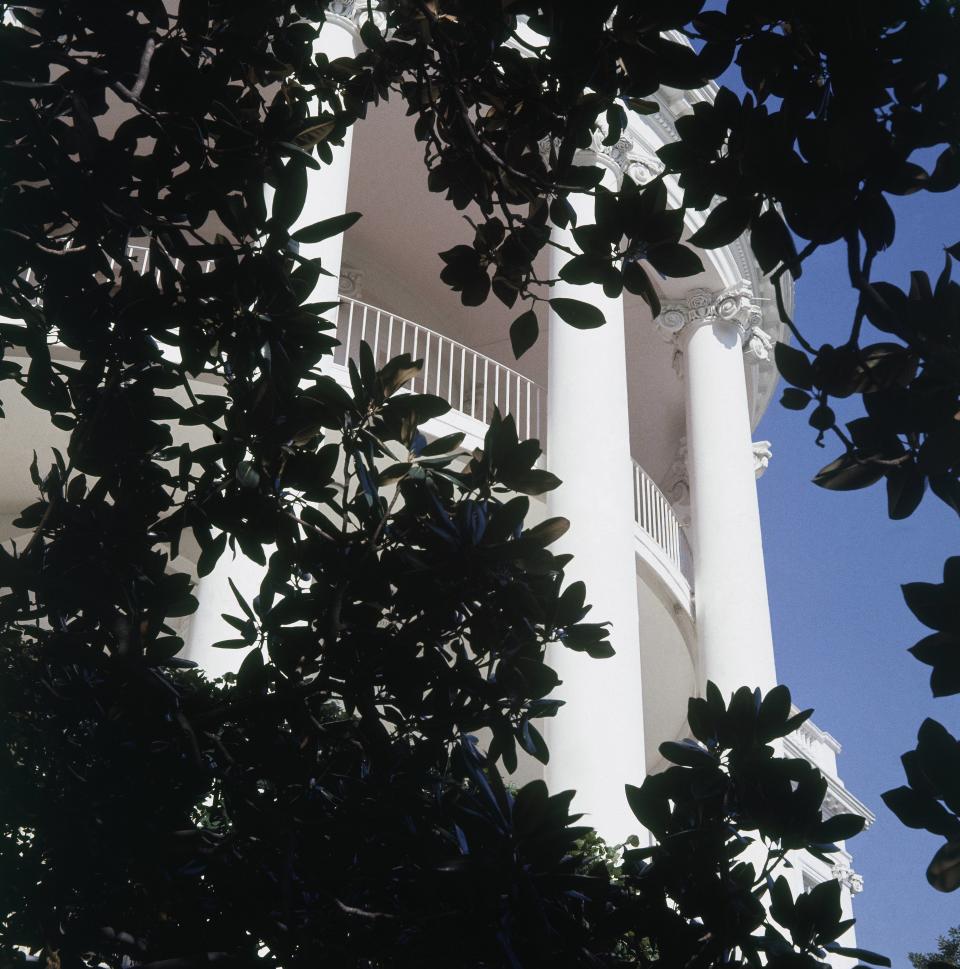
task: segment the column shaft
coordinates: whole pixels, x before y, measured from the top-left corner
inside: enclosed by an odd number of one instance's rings
[[[701,689],[708,679],[716,683],[725,695],[742,684],[767,690],[776,685],[776,679],[745,380],[741,330],[738,321],[713,314],[685,326],[686,409],[688,453],[695,567],[695,600]]]
[[[622,298],[609,299],[598,285],[574,286],[558,282],[550,294],[590,302],[603,312],[606,324],[594,330],[576,330],[551,311],[549,323],[548,466],[564,483],[548,497],[549,514],[568,518],[572,525],[557,550],[575,555],[567,571],[567,579],[585,581],[588,601],[594,605],[589,621],[610,621],[614,658],[595,659],[556,645],[549,659],[563,681],[556,694],[567,704],[545,726],[552,758],[545,774],[552,791],[577,789],[573,804],[606,839],[617,841],[640,829],[625,800],[623,783],[641,784],[645,767],[636,567],[633,543],[633,502]],[[572,198],[581,225],[594,222],[592,197]],[[554,228],[555,241],[576,249],[571,231]],[[553,248],[551,276],[555,278],[568,256]]]

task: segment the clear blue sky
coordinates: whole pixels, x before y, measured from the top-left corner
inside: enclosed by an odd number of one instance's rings
[[[928,491],[918,511],[904,522],[887,519],[884,484],[852,493],[828,492],[809,483],[816,471],[839,453],[838,444],[819,449],[805,414],[788,411],[775,402],[770,406],[754,437],[773,441],[773,459],[766,475],[758,482],[779,679],[790,687],[798,705],[815,707],[814,721],[842,742],[841,778],[878,816],[873,827],[850,843],[856,868],[865,876],[865,890],[856,900],[858,943],[889,955],[898,969],[909,966],[906,953],[934,949],[937,936],[960,921],[960,892],[945,896],[928,887],[923,872],[941,839],[903,827],[884,805],[879,794],[904,782],[898,756],[914,746],[917,728],[925,716],[932,716],[960,735],[960,697],[933,700],[928,687],[928,670],[905,651],[926,632],[904,605],[898,586],[911,580],[940,581],[943,559],[960,552],[957,516]],[[943,247],[960,240],[957,196],[923,195],[893,201],[898,221],[895,245],[877,261],[875,275],[907,288],[911,269],[925,269],[933,280],[943,267]],[[812,344],[844,342],[854,304],[841,249],[835,247],[810,259],[798,284],[796,321]],[[838,410],[847,420],[859,415],[856,406]]]

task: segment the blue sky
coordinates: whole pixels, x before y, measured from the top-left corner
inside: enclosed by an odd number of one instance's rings
[[[840,773],[845,782],[878,816],[873,828],[850,843],[856,868],[865,876],[865,890],[856,900],[858,943],[891,956],[895,967],[909,967],[906,952],[933,950],[937,936],[960,921],[960,893],[941,895],[927,885],[923,872],[941,839],[903,827],[881,802],[880,792],[904,782],[898,756],[914,746],[917,726],[930,715],[960,734],[960,697],[933,700],[928,687],[928,670],[905,651],[926,633],[904,604],[898,586],[907,581],[939,581],[944,558],[960,552],[956,515],[928,491],[918,511],[904,522],[889,521],[883,484],[853,493],[831,493],[809,483],[816,471],[840,452],[838,444],[819,449],[805,414],[788,411],[775,402],[770,406],[754,436],[774,442],[772,464],[758,484],[779,679],[790,687],[798,705],[815,707],[814,721],[841,741]],[[934,280],[944,264],[943,247],[960,239],[956,196],[918,195],[892,201],[898,221],[895,245],[877,261],[874,275],[907,288],[911,269],[925,269]],[[843,250],[835,247],[811,257],[798,284],[796,322],[813,345],[844,342],[855,303],[845,270]],[[837,409],[847,420],[858,415],[855,406]]]

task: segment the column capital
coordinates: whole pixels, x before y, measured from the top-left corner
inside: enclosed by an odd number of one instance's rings
[[[365,20],[371,19],[377,28],[382,32],[386,29],[386,13],[379,9],[379,1],[372,4],[373,9],[371,17],[366,0],[329,0],[325,13],[328,22],[335,23],[349,31],[359,39],[359,28]]]
[[[739,331],[745,356],[749,362],[769,361],[775,341],[763,328],[763,315],[749,283],[741,282],[733,286],[717,291],[702,288],[692,289],[679,300],[666,299],[661,302],[661,311],[654,321],[661,336],[675,347],[674,366],[680,376],[682,355],[681,336],[688,337],[694,328],[704,324],[722,321],[735,325]]]
[[[660,314],[655,321],[660,331],[668,336],[673,336],[688,326],[720,320],[736,324],[741,331],[760,323],[762,316],[760,309],[754,297],[752,287],[745,281],[717,292],[701,288],[690,290],[681,300],[662,300]]]
[[[603,144],[607,132],[601,126],[593,132],[590,148],[576,150],[575,159],[577,164],[589,165],[598,164],[608,167],[616,175],[619,185],[624,176],[628,176],[641,185],[646,184],[662,172],[663,166],[658,158],[628,137],[622,135],[614,145]],[[539,143],[540,153],[546,164],[549,160],[551,148],[555,146],[556,140],[546,136]]]

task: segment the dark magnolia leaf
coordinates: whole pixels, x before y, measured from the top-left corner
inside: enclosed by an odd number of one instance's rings
[[[865,818],[855,814],[838,814],[827,818],[819,825],[815,836],[818,842],[835,842],[844,841],[855,836],[863,830],[865,823]]]
[[[820,431],[825,431],[833,427],[836,421],[836,417],[832,408],[825,404],[819,404],[811,413],[808,420],[810,426]]]
[[[282,170],[277,188],[273,198],[272,217],[275,223],[284,229],[289,228],[300,215],[306,199],[307,187],[307,171],[305,166],[296,159],[292,159]]]
[[[677,278],[695,276],[703,272],[704,267],[701,259],[693,250],[679,243],[666,243],[647,250],[646,259],[658,272],[665,276]]]
[[[360,212],[352,212],[335,216],[312,224],[299,229],[292,233],[292,237],[296,242],[311,244],[320,242],[344,232],[357,222],[362,217]]]
[[[461,432],[457,432],[437,438],[428,444],[421,449],[419,457],[428,457],[440,455],[446,455],[456,451],[460,446],[464,440],[465,434]]]
[[[943,892],[951,892],[960,887],[960,840],[956,841],[949,841],[938,850],[929,864],[926,874],[928,882],[937,890]]]
[[[423,360],[413,360],[408,353],[392,358],[377,374],[377,384],[382,398],[386,398],[391,396],[409,381],[415,379],[423,367]]]
[[[937,630],[951,629],[956,626],[960,604],[953,601],[943,585],[923,582],[914,582],[901,585],[902,593],[908,607],[919,621],[930,628]]]
[[[813,387],[814,377],[813,367],[807,355],[801,351],[782,342],[778,342],[775,346],[774,351],[775,362],[780,373],[788,382],[794,386],[808,391]]]
[[[883,477],[883,468],[879,465],[859,458],[856,452],[849,452],[842,455],[821,469],[812,480],[814,484],[827,489],[841,491],[854,490],[869,486]]]
[[[529,719],[525,719],[520,729],[519,738],[521,745],[526,752],[543,764],[549,763],[549,750],[543,737],[534,725]]]
[[[891,960],[885,956],[862,948],[841,946],[834,943],[831,943],[826,946],[829,952],[841,955],[874,965],[884,967],[891,967]]]
[[[764,696],[757,714],[757,728],[762,740],[767,741],[784,735],[790,715],[791,705],[791,697],[789,689],[784,684],[775,687]]]
[[[931,692],[934,697],[953,696],[960,693],[960,654],[954,646],[948,656],[935,663],[930,675],[930,684]]]
[[[535,343],[539,335],[539,326],[536,314],[533,309],[529,309],[514,320],[510,327],[509,333],[514,356],[518,359]]]
[[[607,637],[609,632],[604,624],[580,623],[566,629],[561,640],[564,646],[579,652],[584,652],[594,658],[608,658],[614,655],[614,650]]]
[[[925,488],[925,477],[913,463],[903,465],[890,471],[887,476],[888,516],[892,519],[899,520],[907,518],[914,512],[921,502]]]
[[[602,313],[597,307],[583,301],[565,297],[554,297],[549,299],[550,306],[564,322],[579,329],[586,329],[598,327],[604,325],[604,318]]]
[[[722,201],[710,211],[703,226],[691,235],[689,240],[690,244],[702,248],[716,248],[730,244],[746,231],[759,205],[759,201],[751,196],[738,198],[729,198]]]
[[[547,546],[558,540],[569,530],[570,524],[568,519],[561,517],[555,517],[543,521],[525,532],[524,537],[542,546]]]
[[[625,791],[628,804],[633,814],[641,824],[655,835],[661,835],[669,822],[670,810],[668,799],[662,795],[660,788],[660,781],[655,777],[648,777],[640,788],[630,784],[625,784]]]
[[[535,496],[556,489],[561,483],[559,478],[547,471],[535,468],[502,478],[503,484],[513,490],[525,495],[531,495]]]
[[[611,264],[610,259],[604,255],[582,254],[569,259],[560,269],[559,275],[561,279],[574,285],[581,285],[604,282],[608,276],[612,274],[617,275]],[[578,230],[581,235],[587,230],[596,227],[588,226]]]
[[[784,388],[780,403],[788,409],[795,410],[801,410],[805,409],[812,399],[808,392],[793,387]]]
[[[197,572],[198,576],[203,577],[210,573],[223,553],[226,547],[227,537],[227,533],[223,532],[211,540],[204,545],[197,562]]]
[[[260,482],[260,474],[252,462],[248,461],[240,461],[236,468],[235,475],[237,480],[243,488],[252,489],[256,489]]]
[[[903,824],[911,828],[925,830],[944,836],[960,833],[960,822],[935,799],[924,795],[910,787],[902,786],[882,793],[881,797],[885,804]]]
[[[664,758],[678,765],[687,767],[717,769],[719,765],[717,758],[694,741],[677,742],[673,741],[668,741],[660,744],[658,750]]]
[[[951,655],[956,654],[960,655],[960,639],[950,634],[942,632],[937,632],[922,639],[908,650],[918,661],[927,665],[935,665],[943,661]]]
[[[779,211],[774,208],[768,208],[752,222],[750,237],[752,249],[764,273],[770,273],[782,262],[792,262],[797,256],[792,237]],[[798,278],[802,272],[799,263],[793,273],[794,277]]]
[[[225,649],[241,649],[249,647],[249,642],[244,638],[239,638],[235,639],[227,639],[218,641],[211,644],[212,648]]]
[[[655,317],[659,316],[662,308],[657,292],[643,267],[637,261],[625,262],[622,273],[624,287],[632,294],[641,296],[650,308],[651,314]]]
[[[792,893],[786,878],[781,875],[773,883],[770,888],[770,897],[771,901],[770,910],[771,914],[776,921],[787,930],[791,929],[795,922],[795,905]]]

